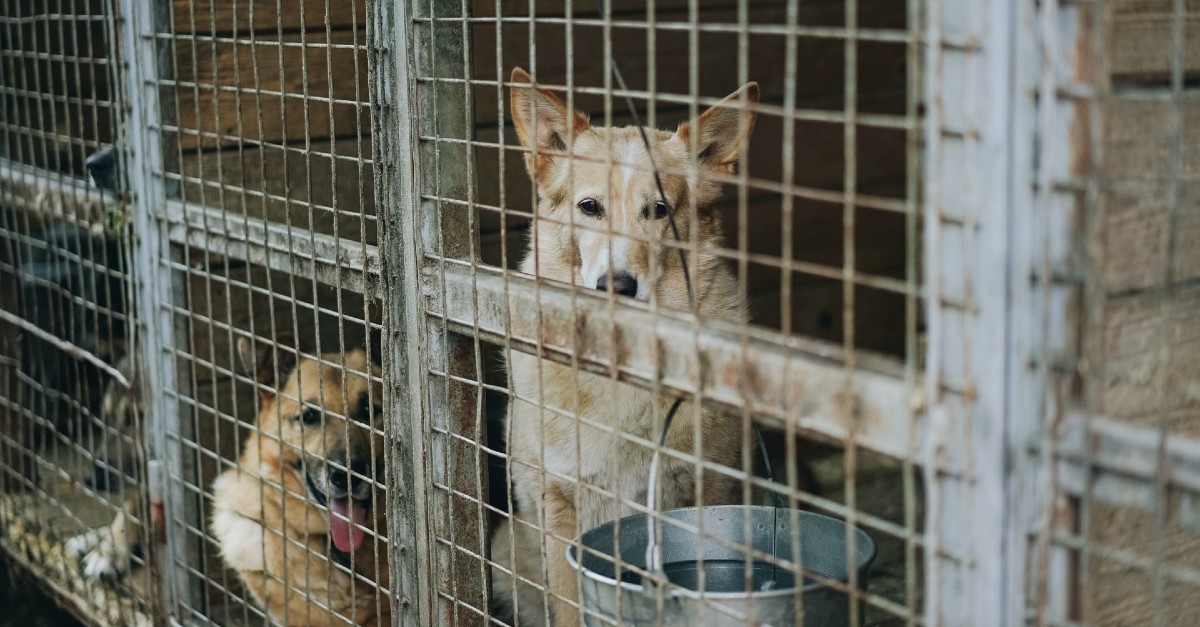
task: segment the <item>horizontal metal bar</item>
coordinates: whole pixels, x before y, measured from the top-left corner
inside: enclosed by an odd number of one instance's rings
[[[82,217],[87,223],[101,225],[108,206],[121,201],[111,193],[88,185],[86,181],[56,172],[37,168],[4,158],[0,159],[0,204],[44,214],[50,217],[79,221]]]
[[[554,361],[579,364],[582,369],[605,374],[615,372],[618,379],[645,387],[657,385],[679,394],[700,394],[704,404],[738,412],[745,406],[754,416],[775,424],[792,422],[801,430],[843,442],[853,436],[859,445],[898,458],[915,458],[923,424],[910,425],[912,394],[905,382],[902,362],[858,351],[849,362],[838,347],[721,321],[696,321],[687,312],[656,310],[637,302],[610,303],[606,296],[590,291],[578,292],[500,269],[467,266],[446,260],[424,266],[423,291],[428,315],[445,319],[451,330],[479,335],[485,341],[501,343],[519,351],[537,354]]]
[[[241,214],[232,214],[220,209],[187,204],[179,201],[168,201],[166,207],[170,242],[207,250],[222,257],[239,260],[351,290],[372,298],[383,297],[379,277],[380,265],[377,247],[347,239],[312,232],[306,229],[267,221]]]
[[[1165,459],[1159,460],[1159,434],[1155,428],[1129,424],[1109,417],[1073,411],[1065,420],[1056,450],[1060,486],[1070,494],[1080,495],[1087,491],[1094,497],[1116,505],[1141,507],[1152,512],[1157,501],[1155,485],[1159,482],[1160,463],[1170,486],[1200,496],[1200,441],[1169,433],[1165,442]],[[1191,503],[1200,504],[1193,498]]]

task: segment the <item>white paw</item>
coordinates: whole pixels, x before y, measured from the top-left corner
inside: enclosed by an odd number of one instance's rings
[[[66,549],[79,557],[84,576],[88,579],[116,578],[127,573],[130,566],[130,558],[128,550],[121,547],[112,538],[108,528],[102,528],[71,538],[66,545]]]
[[[77,535],[69,539],[65,544],[65,549],[69,554],[73,555],[82,560],[85,555],[92,550],[98,539],[94,530],[85,533]]]

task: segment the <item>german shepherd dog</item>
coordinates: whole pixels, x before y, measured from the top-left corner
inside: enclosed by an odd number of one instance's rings
[[[524,69],[512,70],[511,109],[517,136],[526,150],[526,168],[537,189],[536,225],[520,270],[531,275],[680,309],[689,309],[688,286],[677,249],[660,243],[673,237],[668,215],[672,216],[680,234],[698,233],[687,265],[700,316],[741,322],[749,318],[733,274],[717,253],[722,241],[719,222],[702,212],[720,193],[719,176],[732,174],[754,125],[758,86],[750,83],[673,132],[645,129],[653,148],[653,163],[637,127],[592,127],[586,114],[570,110],[560,97],[536,87]],[[517,521],[513,527],[516,562],[539,561],[544,549],[548,564],[516,563],[516,572],[537,584],[517,586],[521,625],[538,624],[544,612],[540,586],[553,597],[549,605],[556,625],[577,625],[580,621],[577,580],[566,559],[566,549],[579,532],[635,512],[629,505],[645,503],[652,449],[632,441],[628,436],[653,441],[674,399],[512,350],[507,356],[515,393],[507,433]],[[695,449],[706,462],[738,468],[743,433],[740,423],[685,402],[678,410],[665,446],[690,456]],[[703,504],[731,503],[738,482],[717,471],[699,471],[696,461],[669,454],[661,458],[661,509],[696,505],[696,484],[700,484]],[[511,576],[493,572],[498,607],[511,602]],[[501,564],[509,548],[501,545],[494,552]],[[660,196],[654,173],[657,165],[665,197]],[[503,529],[496,536],[498,544],[510,543]]]
[[[391,610],[385,591],[389,583],[384,492],[382,488],[383,454],[380,371],[360,349],[344,355],[328,354],[317,360],[282,347],[291,342],[282,337],[273,351],[267,351],[257,370],[261,402],[255,429],[244,444],[238,467],[228,469],[214,482],[214,509],[211,528],[226,564],[237,573],[255,599],[277,623],[285,625],[390,625]],[[244,358],[255,361],[250,341],[238,343]]]
[[[116,514],[109,525],[80,534],[67,541],[66,549],[79,558],[84,575],[89,579],[116,578],[127,574],[132,566],[133,558],[142,556],[147,536],[144,521],[148,515],[152,521],[151,529],[159,530],[163,523],[160,513],[154,510],[146,511],[143,506],[147,501],[142,476],[145,459],[140,418],[142,414],[138,387],[141,378],[133,355],[125,355],[114,367],[131,385],[127,388],[113,380],[105,388],[100,411],[107,430],[101,449],[94,452],[96,461],[84,482],[95,489],[123,494],[123,509]]]

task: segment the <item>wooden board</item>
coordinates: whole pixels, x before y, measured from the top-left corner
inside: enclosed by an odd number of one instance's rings
[[[1176,108],[1172,103],[1159,100],[1138,100],[1113,98],[1107,101],[1103,113],[1104,149],[1100,175],[1110,182],[1134,181],[1163,182],[1169,180],[1172,140],[1170,124]],[[1200,181],[1200,101],[1190,100],[1183,103],[1181,112],[1184,136],[1181,140],[1182,151],[1179,162],[1180,167],[1179,176],[1181,180]]]
[[[1111,12],[1107,32],[1107,59],[1114,84],[1150,84],[1169,85],[1174,53],[1172,44],[1175,20],[1172,0],[1116,0],[1110,2]],[[1185,77],[1200,75],[1200,46],[1195,42],[1200,41],[1200,1],[1186,0],[1183,20],[1184,40],[1181,60]]]
[[[565,85],[569,70],[577,87],[604,88],[605,82],[604,64],[596,62],[604,49],[604,29],[598,26],[574,25],[569,49],[564,24],[536,23],[531,36],[528,23],[510,22],[501,26],[500,64],[503,81],[513,66],[532,68],[530,45],[537,47],[535,80],[548,85]],[[797,37],[797,68],[796,97],[805,107],[841,110],[845,94],[845,41],[832,38]],[[906,47],[901,43],[859,43],[857,71],[860,97],[867,111],[902,113],[904,104]],[[695,52],[699,95],[717,99],[738,88],[738,34],[701,32]],[[659,93],[683,95],[691,94],[689,68],[691,54],[689,33],[685,30],[655,30],[655,87]],[[785,38],[773,35],[753,35],[747,40],[748,79],[760,82],[763,102],[782,104],[785,84]],[[612,49],[616,51],[630,89],[647,89],[650,65],[645,28],[612,28]],[[496,28],[487,27],[474,29],[474,80],[497,80]],[[905,4],[891,0],[864,0],[862,11],[870,11],[877,22],[904,24]],[[497,89],[481,86],[475,90],[477,125],[488,125],[497,121]],[[801,2],[802,23],[824,23],[844,16],[843,4],[824,2],[810,5]],[[737,10],[723,8],[702,12],[700,24],[738,24]],[[777,24],[786,21],[783,7],[770,6],[754,11],[755,16]],[[582,110],[601,111],[604,103],[602,97],[580,95],[578,102]],[[684,23],[688,20],[686,10],[662,18]]]
[[[189,336],[191,357],[180,359],[179,371],[190,380],[206,383],[228,376],[227,371],[242,369],[236,353],[236,340],[249,332],[265,341],[285,332],[300,338],[301,349],[310,352],[319,349],[324,352],[348,351],[363,347],[368,334],[359,321],[365,315],[362,296],[345,291],[340,294],[331,286],[315,285],[309,280],[291,278],[286,274],[267,271],[260,267],[222,266],[215,260],[205,268],[203,256],[194,253],[189,260],[194,270],[187,277],[189,310],[197,315],[177,317],[176,324],[181,325]],[[372,355],[379,357],[379,342],[376,336],[372,341]],[[344,317],[340,326],[336,313],[340,305]],[[371,313],[378,323],[379,310],[376,306]],[[313,310],[314,305],[324,310],[319,315]],[[216,370],[209,364],[216,364],[222,370]]]
[[[276,33],[280,28],[285,32],[304,28],[311,32],[324,31],[327,24],[334,29],[357,26],[365,28],[365,12],[366,0],[278,0],[278,4],[272,0],[208,0],[200,2],[189,0],[173,0],[174,33],[214,34],[262,32]]]
[[[1170,390],[1166,408],[1170,415],[1169,428],[1177,433],[1200,437],[1200,392],[1195,385],[1200,376],[1200,282],[1178,288],[1171,297],[1163,290],[1148,291],[1108,299],[1104,312],[1101,354],[1091,356],[1100,369],[1093,381],[1100,386],[1097,410],[1105,415],[1149,426],[1155,426],[1160,412],[1164,383]],[[1171,362],[1163,363],[1163,351],[1171,346]],[[1171,303],[1171,314],[1163,307]]]
[[[181,170],[188,179],[183,183],[181,198],[188,202],[227,209],[233,221],[241,214],[314,230],[318,232],[373,244],[377,238],[371,144],[368,136],[361,143],[356,139],[320,140],[310,143],[307,153],[302,142],[286,149],[275,146],[249,146],[241,151],[234,149],[185,153]]]
[[[1163,286],[1167,276],[1167,264],[1171,263],[1175,283],[1188,283],[1200,278],[1200,182],[1188,182],[1179,185],[1176,206],[1176,223],[1172,231],[1164,189],[1154,185],[1134,186],[1129,189],[1111,189],[1103,195],[1103,208],[1102,250],[1107,251],[1099,260],[1103,289],[1110,294],[1119,294]],[[1168,244],[1172,234],[1176,240],[1173,249]],[[1173,258],[1168,259],[1168,252],[1173,252]]]
[[[251,142],[279,142],[370,133],[370,116],[365,38],[363,32],[337,31],[328,39],[323,31],[306,35],[288,34],[280,38],[261,38],[252,46],[249,39],[195,42],[179,42],[176,47],[179,87],[176,94],[181,147],[186,150],[200,146],[208,148],[235,143],[230,135]],[[355,49],[335,47],[357,44]],[[221,135],[196,136],[195,132]],[[346,102],[329,102],[331,94],[333,99]]]
[[[1102,546],[1111,550],[1106,552],[1096,551],[1090,557],[1080,596],[1084,603],[1082,623],[1101,627],[1154,624],[1160,617],[1163,625],[1184,627],[1195,623],[1195,609],[1200,606],[1200,587],[1169,578],[1165,584],[1161,601],[1155,599],[1154,585],[1155,571],[1130,565],[1128,559],[1117,561],[1109,556],[1115,551],[1150,562],[1168,564],[1173,568],[1194,570],[1200,567],[1200,534],[1176,492],[1167,501],[1165,524],[1158,522],[1154,514],[1137,508],[1109,506],[1097,499],[1088,499],[1090,524],[1089,536],[1083,539],[1091,546]]]

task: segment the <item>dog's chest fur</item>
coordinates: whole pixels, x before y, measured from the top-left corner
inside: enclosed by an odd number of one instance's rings
[[[515,475],[533,478],[541,467],[548,473],[545,481],[558,484],[578,499],[581,522],[585,529],[633,512],[628,502],[645,503],[653,446],[629,440],[629,436],[655,442],[671,400],[655,398],[651,392],[616,382],[606,377],[573,371],[569,367],[545,361],[539,365],[537,357],[513,352],[509,356],[514,386],[520,400],[515,401],[511,427],[512,456],[518,462]],[[668,508],[686,505],[693,493],[694,478],[691,464],[663,458],[659,477],[663,484],[663,506]],[[667,444],[677,447],[692,438],[694,409],[685,404],[677,414],[671,431],[682,435]],[[536,495],[523,493],[541,483],[536,479],[517,482],[518,499],[524,501]],[[554,476],[578,477],[580,489],[574,481]],[[533,505],[522,501],[523,508]],[[537,406],[539,398],[545,410]],[[599,490],[613,493],[610,497]]]

